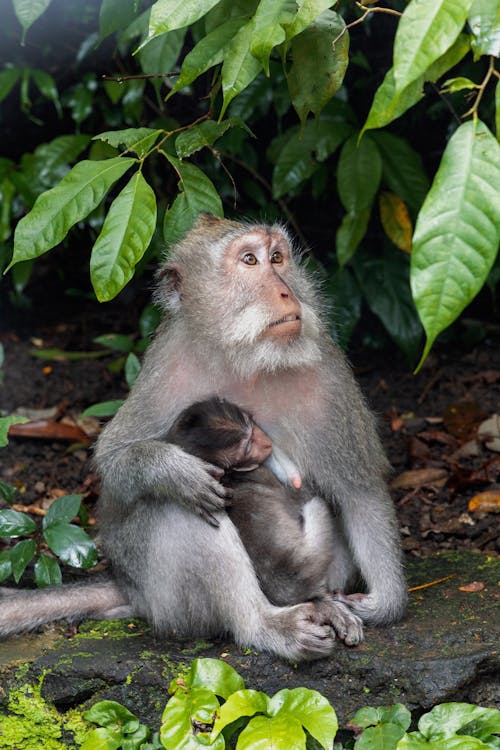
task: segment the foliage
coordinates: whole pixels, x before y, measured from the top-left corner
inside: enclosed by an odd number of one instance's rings
[[[98,748],[150,750],[200,750],[203,746],[218,750],[234,746],[236,750],[281,749],[332,748],[338,725],[334,709],[322,695],[307,688],[283,689],[270,698],[265,693],[245,688],[243,679],[231,666],[219,660],[204,658],[194,660],[187,674],[173,679],[169,688],[170,698],[163,713],[160,733],[148,741],[148,731],[130,711],[114,701],[101,701],[85,714],[83,718],[101,726],[88,735],[81,750],[94,750]],[[359,750],[435,750],[499,748],[500,710],[463,703],[448,703],[437,706],[420,718],[417,731],[408,732],[412,714],[401,704],[385,707],[368,707],[360,709],[349,722],[355,741],[348,740],[347,746]],[[341,750],[342,745],[335,744],[336,750]]]
[[[34,561],[34,576],[37,586],[42,587],[61,583],[62,576],[60,566],[54,556],[62,562],[77,568],[89,568],[97,564],[97,550],[95,544],[84,530],[71,522],[78,514],[82,520],[86,518],[86,513],[81,504],[82,495],[66,495],[57,499],[51,504],[43,518],[42,528],[26,513],[12,509],[0,510],[0,538],[11,539],[26,537],[0,553],[0,582],[12,576],[17,585],[29,564]],[[52,555],[43,551],[47,546]],[[3,494],[4,499],[10,499]]]
[[[495,67],[500,51],[500,20],[497,0],[421,0],[353,5],[322,0],[192,0],[102,0],[98,19],[88,5],[70,3],[64,12],[80,19],[83,38],[75,60],[88,70],[75,69],[76,82],[61,83],[20,55],[0,73],[0,100],[12,101],[19,87],[20,109],[36,119],[32,97],[36,91],[44,117],[70,114],[77,132],[64,132],[13,159],[0,158],[0,240],[16,293],[20,293],[29,276],[32,261],[63,242],[74,227],[91,235],[90,275],[98,300],[112,300],[164,242],[173,243],[189,229],[199,212],[232,213],[237,199],[240,214],[275,216],[281,211],[299,232],[312,213],[332,217],[336,242],[317,259],[330,291],[335,290],[339,305],[348,297],[350,302],[339,313],[343,326],[336,336],[345,345],[361,313],[362,298],[410,359],[414,359],[422,337],[416,310],[427,335],[424,358],[440,332],[452,323],[480,291],[494,265],[500,238],[500,146],[492,131],[499,117],[500,72]],[[30,3],[12,0],[27,43],[57,0]],[[97,78],[90,54],[96,43],[108,46],[120,73],[104,81]],[[366,281],[373,263],[390,280],[375,296]],[[392,68],[386,53],[394,36]],[[431,97],[443,79],[439,99]],[[428,168],[435,174],[429,189]],[[488,279],[494,288],[498,273]]]

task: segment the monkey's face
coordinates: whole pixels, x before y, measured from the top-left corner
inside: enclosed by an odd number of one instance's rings
[[[290,248],[284,236],[279,232],[256,230],[247,233],[231,242],[228,246],[222,262],[225,278],[230,280],[231,286],[237,289],[239,299],[238,308],[241,312],[238,322],[238,334],[241,329],[252,330],[255,338],[281,340],[288,342],[298,338],[302,329],[302,306],[286,281],[292,265]]]

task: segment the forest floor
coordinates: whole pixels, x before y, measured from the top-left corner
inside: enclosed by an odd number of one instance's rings
[[[499,516],[500,504],[500,329],[492,325],[481,344],[465,353],[456,349],[435,348],[419,374],[415,376],[402,355],[396,349],[376,352],[355,348],[350,357],[358,379],[371,406],[378,415],[381,435],[393,469],[391,488],[401,527],[403,548],[411,556],[422,557],[442,550],[477,550],[490,553],[500,552]],[[24,435],[11,437],[8,447],[0,450],[0,479],[18,488],[15,505],[26,505],[39,516],[57,496],[82,491],[91,516],[99,484],[91,466],[92,440],[98,434],[102,420],[80,420],[81,411],[95,403],[126,397],[127,387],[117,352],[105,350],[93,341],[96,336],[111,333],[136,335],[138,315],[147,298],[146,293],[123,293],[117,302],[102,306],[77,297],[63,296],[49,285],[38,284],[31,295],[31,310],[14,309],[4,300],[0,305],[0,343],[4,346],[3,382],[0,386],[0,414],[21,413],[38,422],[35,438]],[[99,352],[95,357],[72,359],[71,352]],[[40,351],[48,349],[62,350],[58,355],[40,359]],[[62,423],[66,424],[67,438],[60,437]]]

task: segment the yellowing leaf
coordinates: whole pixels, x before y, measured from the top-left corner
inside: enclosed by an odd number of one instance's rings
[[[404,202],[398,195],[388,192],[381,192],[379,199],[379,208],[381,221],[385,232],[396,246],[407,253],[411,253],[411,241],[413,228],[407,207]]]
[[[500,513],[500,490],[489,490],[478,493],[471,498],[468,505],[469,512]]]

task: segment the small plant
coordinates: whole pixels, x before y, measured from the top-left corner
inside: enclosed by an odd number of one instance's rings
[[[85,719],[101,726],[88,734],[81,750],[119,750],[200,750],[203,746],[219,750],[230,748],[238,750],[311,750],[320,748],[343,750],[343,744],[333,745],[338,726],[335,711],[323,695],[307,688],[283,689],[271,697],[260,691],[246,689],[242,678],[230,665],[215,659],[194,659],[187,675],[177,677],[170,683],[169,691],[172,695],[163,712],[160,732],[148,740],[149,732],[129,710],[112,701],[101,701],[83,715]],[[348,725],[354,731],[354,740],[348,740],[345,747],[360,750],[485,750],[500,748],[500,710],[463,703],[440,704],[419,719],[417,731],[407,733],[412,716],[402,703],[387,707],[366,707],[359,710]]]
[[[75,494],[60,497],[52,503],[43,519],[42,528],[27,514],[13,509],[0,510],[0,538],[14,539],[24,537],[13,546],[0,552],[0,582],[12,576],[17,585],[29,564],[35,559],[34,571],[35,581],[39,587],[61,583],[62,577],[59,563],[54,557],[42,551],[46,545],[59,560],[77,568],[91,568],[97,563],[97,550],[94,543],[85,531],[71,522],[78,514],[85,522],[87,514],[81,504],[83,496]],[[4,485],[0,490],[3,498],[9,500],[8,485]]]

